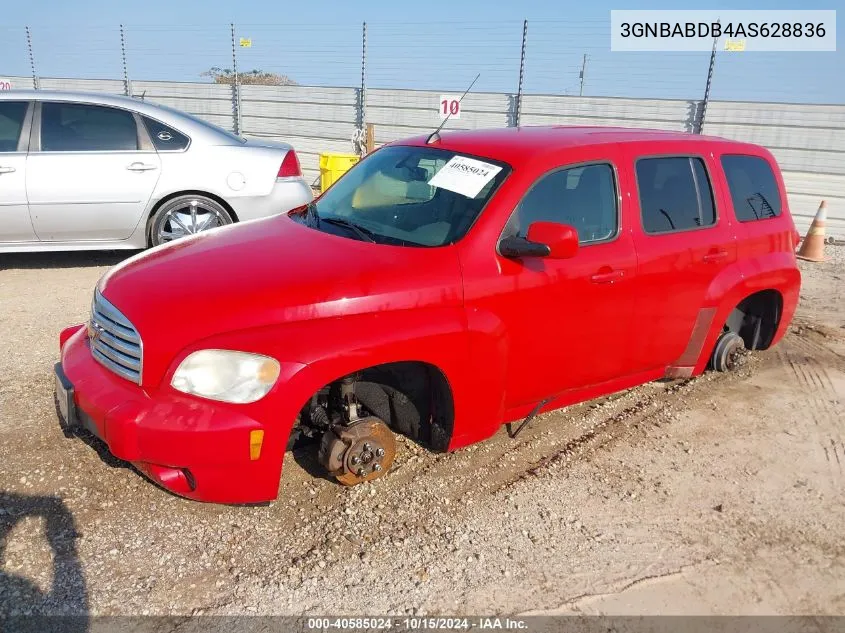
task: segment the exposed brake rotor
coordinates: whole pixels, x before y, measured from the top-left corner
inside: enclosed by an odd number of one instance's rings
[[[731,332],[726,332],[720,336],[715,346],[711,362],[711,366],[718,371],[733,371],[742,365],[748,352],[747,351],[743,340],[737,333]]]
[[[319,461],[340,483],[350,486],[375,479],[387,473],[392,465],[396,451],[395,435],[384,422],[375,417],[368,417],[347,425],[336,425],[324,433],[319,450]]]

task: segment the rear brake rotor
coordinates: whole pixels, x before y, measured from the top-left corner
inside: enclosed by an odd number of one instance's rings
[[[711,362],[712,366],[715,370],[723,372],[728,371],[732,371],[741,366],[747,353],[743,340],[736,332],[726,332],[720,336],[715,346]]]
[[[325,433],[322,440],[319,455],[320,462],[342,484],[350,486],[375,479],[385,474],[391,468],[396,452],[395,436],[386,424],[376,417],[368,417],[346,426],[337,425]]]

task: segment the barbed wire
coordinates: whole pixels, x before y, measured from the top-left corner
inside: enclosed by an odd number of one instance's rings
[[[525,93],[568,95],[700,99],[704,93],[710,53],[630,53],[609,51],[610,25],[606,19],[560,20],[529,21],[525,46]],[[405,88],[448,92],[463,90],[478,72],[481,76],[474,91],[515,94],[519,75],[523,25],[522,20],[458,21],[434,20],[411,23],[386,21],[367,24],[366,84],[368,88]],[[244,72],[255,70],[287,76],[301,85],[359,87],[361,79],[362,23],[235,24],[237,67]],[[718,100],[822,102],[845,103],[845,89],[841,81],[842,53],[717,53],[711,98]],[[229,24],[148,25],[124,24],[126,66],[131,80],[211,81],[202,74],[213,68],[232,69],[232,42]],[[122,79],[123,64],[119,26],[84,26],[76,28],[30,26],[36,74],[45,77]],[[30,76],[30,62],[24,26],[0,26],[0,72],[12,76]]]

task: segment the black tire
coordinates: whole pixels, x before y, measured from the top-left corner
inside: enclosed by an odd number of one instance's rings
[[[188,194],[178,196],[162,204],[151,217],[148,223],[148,242],[150,246],[157,246],[188,235],[234,223],[232,215],[222,204],[206,196],[200,195]]]
[[[744,356],[746,349],[743,339],[735,332],[729,331],[723,333],[718,339],[711,357],[710,364],[711,368],[716,371],[725,372],[732,371],[738,368],[741,364],[740,359]]]

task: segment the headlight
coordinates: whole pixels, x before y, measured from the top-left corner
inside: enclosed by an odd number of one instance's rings
[[[266,395],[278,379],[280,372],[280,365],[274,358],[250,353],[226,350],[208,349],[192,353],[181,362],[172,379],[171,386],[181,392],[215,400],[233,403],[249,403],[257,401]]]

